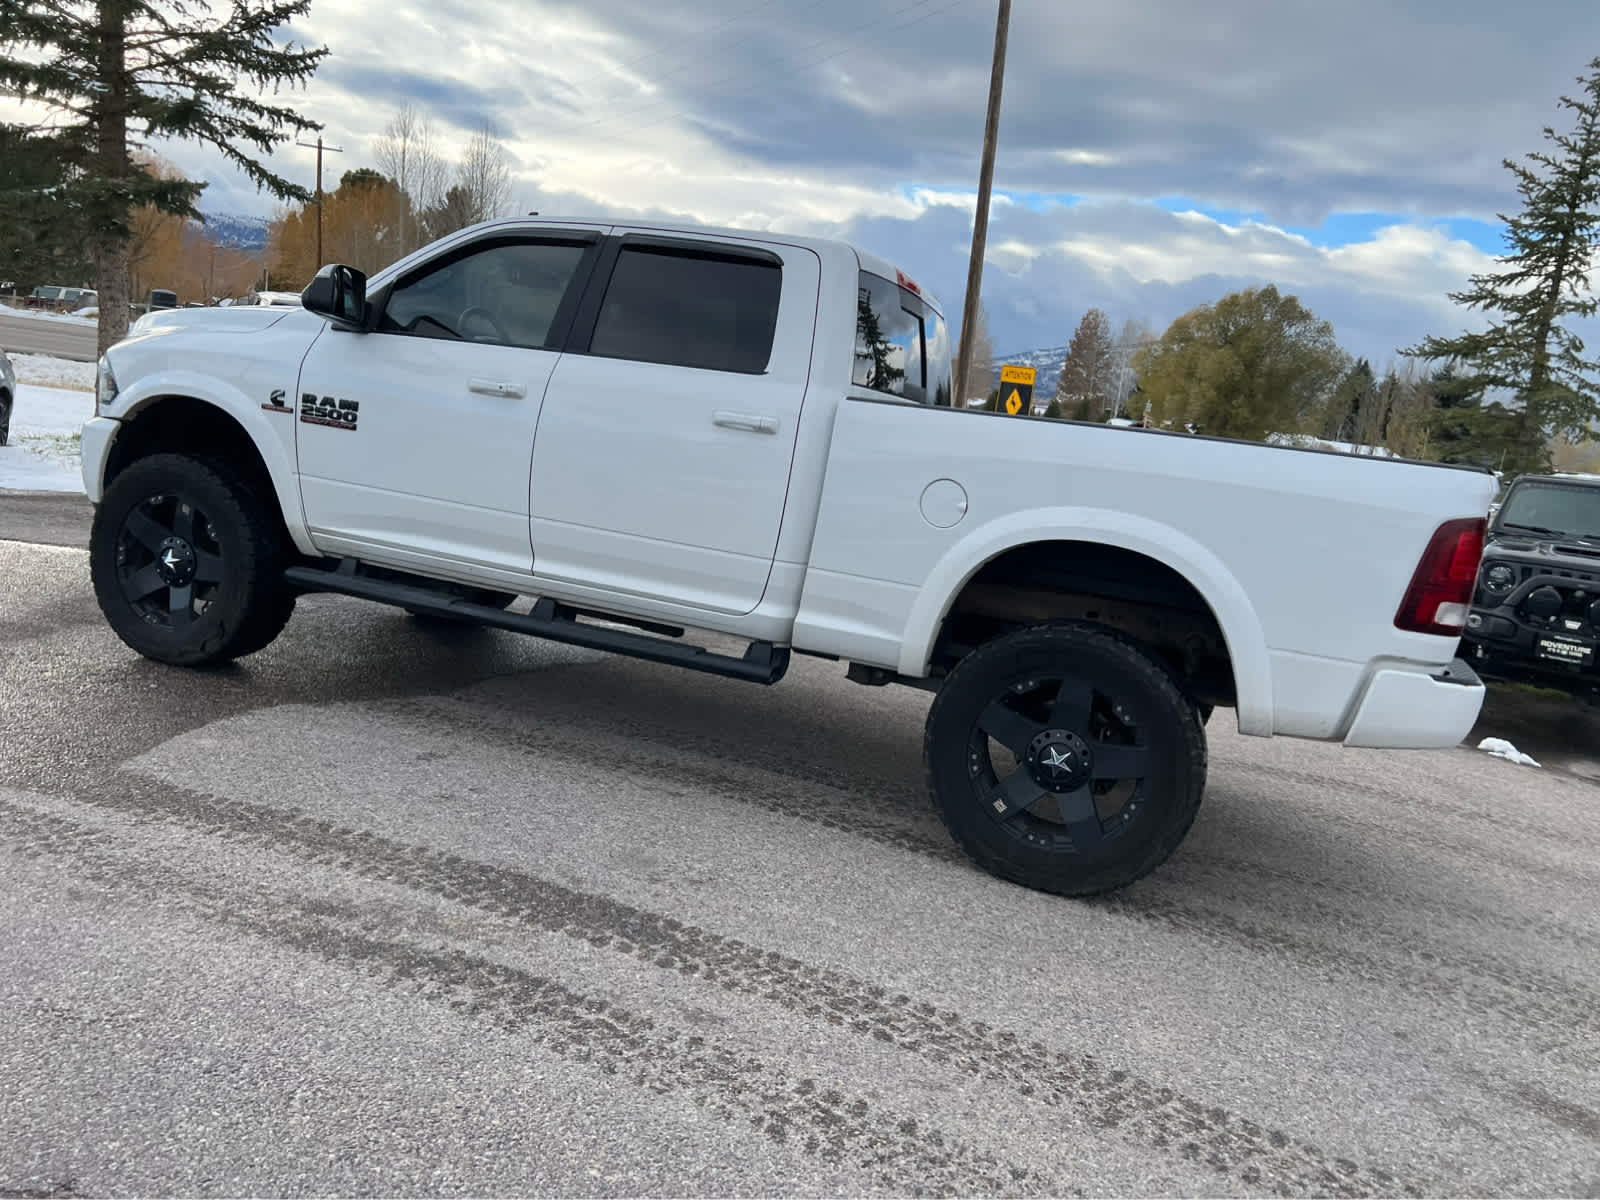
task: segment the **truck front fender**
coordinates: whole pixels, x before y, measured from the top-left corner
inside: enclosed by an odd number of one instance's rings
[[[275,405],[270,413],[266,404],[272,390],[254,396],[232,383],[207,374],[175,368],[146,375],[120,394],[106,414],[127,425],[163,400],[179,398],[206,404],[225,414],[240,426],[260,457],[270,479],[287,530],[300,552],[315,553],[306,524],[298,488],[294,447],[297,402],[293,391],[297,375],[288,371],[282,406]],[[105,463],[98,464],[102,489]]]
[[[975,528],[947,550],[921,584],[906,625],[899,666],[900,674],[920,678],[928,673],[936,639],[957,597],[983,566],[1008,551],[1036,543],[1059,542],[1095,543],[1140,553],[1180,573],[1210,606],[1229,650],[1237,693],[1237,713],[1240,733],[1269,737],[1273,731],[1273,691],[1269,652],[1259,617],[1241,585],[1214,554],[1190,537],[1157,522],[1115,510],[1063,507],[1007,514]]]

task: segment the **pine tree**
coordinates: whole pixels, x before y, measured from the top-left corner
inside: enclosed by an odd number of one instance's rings
[[[858,292],[857,361],[857,376],[862,386],[876,390],[898,392],[906,374],[904,368],[894,365],[892,358],[897,347],[883,335],[880,322],[872,306],[869,293],[863,289]]]
[[[1367,359],[1362,358],[1338,384],[1330,401],[1328,417],[1324,425],[1324,436],[1334,441],[1345,443],[1356,443],[1362,425],[1363,409],[1370,404],[1370,399],[1377,387],[1375,375]]]
[[[1453,364],[1435,370],[1426,383],[1433,400],[1430,431],[1433,454],[1441,462],[1501,469],[1509,460],[1518,435],[1518,415],[1497,402],[1484,405],[1484,386],[1476,379],[1461,374]]]
[[[1086,413],[1098,411],[1104,407],[1115,383],[1113,378],[1116,350],[1109,322],[1104,312],[1096,308],[1089,310],[1081,320],[1074,334],[1058,382],[1056,396],[1064,405]]]
[[[153,139],[180,138],[211,146],[274,196],[304,200],[309,193],[267,168],[260,159],[294,134],[321,128],[289,108],[245,92],[242,81],[261,91],[308,80],[327,51],[278,40],[282,27],[308,11],[311,0],[235,0],[217,12],[192,0],[0,0],[0,91],[48,109],[52,119],[42,137],[63,174],[56,199],[72,217],[95,259],[100,308],[99,343],[101,352],[127,333],[129,292],[128,243],[132,210],[147,204],[174,215],[199,218],[196,202],[205,184],[179,179],[161,179],[137,168],[132,153]]]
[[[1549,435],[1591,436],[1590,424],[1600,416],[1599,362],[1583,357],[1584,342],[1562,322],[1595,315],[1598,303],[1589,288],[1589,273],[1600,248],[1600,58],[1595,58],[1583,83],[1583,99],[1562,96],[1559,105],[1574,114],[1573,131],[1564,134],[1546,126],[1543,137],[1558,150],[1528,154],[1530,166],[1504,159],[1504,166],[1514,174],[1523,204],[1519,215],[1499,218],[1506,224],[1510,252],[1500,258],[1501,272],[1471,277],[1471,289],[1450,295],[1457,304],[1499,316],[1485,332],[1466,332],[1453,338],[1431,337],[1402,353],[1431,361],[1459,361],[1477,390],[1499,389],[1513,393],[1519,406],[1513,445],[1507,449],[1507,470],[1518,471],[1547,469]]]

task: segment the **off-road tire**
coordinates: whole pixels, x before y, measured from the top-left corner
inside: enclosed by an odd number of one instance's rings
[[[928,714],[923,758],[931,797],[952,837],[977,864],[998,877],[1034,889],[1068,896],[1088,896],[1123,888],[1151,872],[1176,851],[1195,819],[1205,786],[1207,751],[1203,720],[1166,669],[1129,640],[1104,628],[1080,623],[1056,623],[1023,629],[985,644],[962,660],[946,679]],[[1010,772],[1007,750],[998,748],[979,719],[1028,751],[1019,770]],[[1080,710],[1087,714],[1080,726],[1064,725],[1082,739],[1061,738],[1049,718]],[[1123,762],[1141,773],[1089,782]],[[1034,783],[1055,770],[1052,787],[1083,789],[1057,795]],[[1127,796],[1109,819],[1101,810],[1119,791]],[[1086,700],[1066,703],[1068,680]]]
[[[294,609],[294,597],[283,580],[288,554],[280,523],[268,503],[220,463],[178,454],[157,454],[131,464],[114,479],[96,509],[90,533],[90,567],[97,600],[111,627],[128,646],[147,658],[172,665],[202,667],[227,662],[261,650],[279,635]],[[146,543],[155,536],[141,520],[145,538],[134,535],[130,522],[187,505],[193,514],[193,546],[214,560],[215,582],[204,582],[195,574],[189,618],[181,620],[174,588],[166,588],[169,612],[161,613],[162,595],[147,603],[129,595],[134,562],[155,551]],[[140,569],[157,568],[152,561]]]

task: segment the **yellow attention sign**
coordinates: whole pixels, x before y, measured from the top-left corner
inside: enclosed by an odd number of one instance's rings
[[[1001,393],[1004,409],[1010,416],[1031,412],[1033,393],[1037,375],[1036,368],[1004,365],[1001,374]]]

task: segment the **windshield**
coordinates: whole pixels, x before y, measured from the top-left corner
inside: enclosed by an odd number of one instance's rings
[[[1522,483],[1514,488],[1497,517],[1496,528],[1545,534],[1550,536],[1585,537],[1600,540],[1600,486],[1575,486],[1550,483]]]

